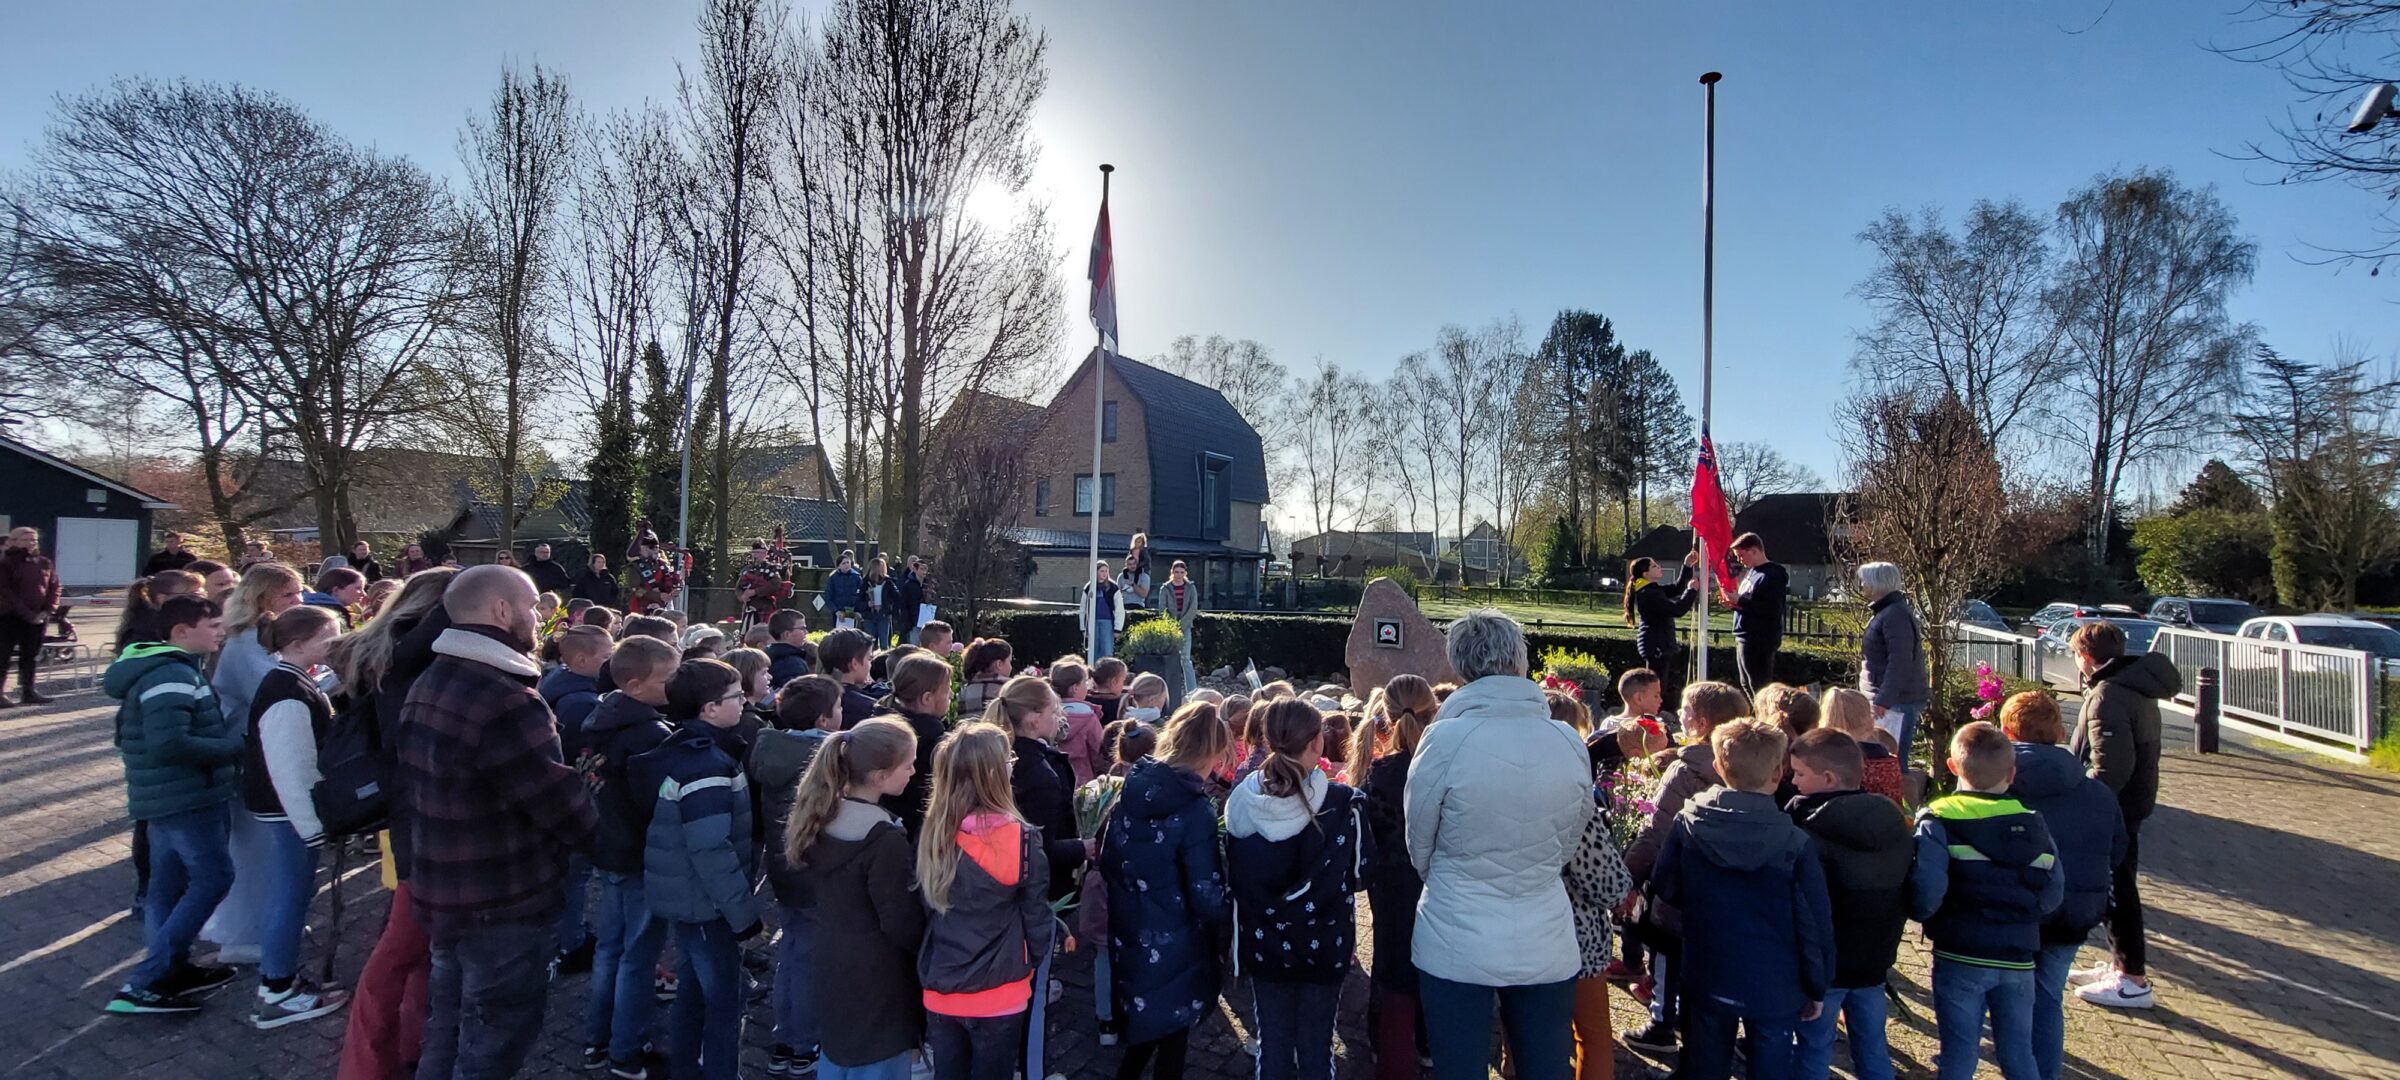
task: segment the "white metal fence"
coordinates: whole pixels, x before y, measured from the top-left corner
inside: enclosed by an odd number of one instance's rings
[[[1987,664],[2000,675],[2036,682],[2044,682],[2044,658],[2036,638],[1969,625],[1955,623],[1950,626],[1953,659],[1962,669],[1971,671],[1977,663]]]
[[[2192,701],[2202,667],[2218,670],[2222,717],[2307,745],[2338,748],[2362,756],[2376,739],[2378,697],[2385,673],[2383,663],[2365,652],[2169,628],[2158,631],[2151,650],[2168,655],[2182,677],[2181,701]]]

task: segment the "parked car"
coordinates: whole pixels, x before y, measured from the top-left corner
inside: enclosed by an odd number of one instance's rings
[[[2223,598],[2177,597],[2172,596],[2156,599],[2145,617],[2170,626],[2222,634],[2235,634],[2244,623],[2265,614],[2254,606],[2242,601]]]
[[[2240,627],[2237,636],[2274,642],[2295,642],[2300,644],[2366,652],[2380,661],[2386,675],[2400,675],[2400,630],[2375,622],[2333,614],[2263,617],[2249,620]]]
[[[2346,614],[2346,617],[2375,623],[2400,630],[2400,613],[2369,611],[2355,611]]]
[[[2030,636],[2041,636],[2052,625],[2062,620],[2096,614],[2096,609],[2088,606],[2069,602],[2054,602],[2038,610],[2026,620],[2026,633]]]
[[[2117,626],[2126,636],[2126,655],[2137,656],[2148,652],[2158,631],[2165,628],[2164,624],[2141,618],[2110,617],[2104,619],[2096,615],[2079,615],[2054,621],[2037,639],[2037,647],[2045,653],[2044,670],[2045,678],[2056,685],[2080,686],[2080,679],[2068,642],[2078,628],[2089,623],[2105,621]]]
[[[2012,632],[2011,625],[1989,604],[1979,599],[1968,599],[1959,604],[1953,616],[1953,623],[1972,626],[2004,633]]]

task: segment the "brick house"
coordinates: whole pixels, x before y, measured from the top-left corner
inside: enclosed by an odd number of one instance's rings
[[[1258,589],[1259,562],[1264,556],[1261,511],[1269,496],[1261,437],[1217,390],[1122,356],[1110,354],[1102,410],[1102,462],[1096,484],[1091,473],[1094,351],[1044,409],[1027,448],[1025,507],[1011,538],[1024,547],[1033,567],[1026,595],[1043,600],[1072,600],[1089,575],[1089,519],[1097,502],[1103,557],[1121,561],[1134,533],[1148,533],[1156,580],[1163,581],[1170,562],[1182,558],[1212,607],[1247,606]]]

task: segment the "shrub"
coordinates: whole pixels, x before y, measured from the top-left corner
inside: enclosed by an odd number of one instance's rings
[[[1611,674],[1592,653],[1553,645],[1540,653],[1532,674],[1537,678],[1549,676],[1574,682],[1582,689],[1584,701],[1596,705],[1606,698],[1613,682]]]
[[[1261,667],[1274,666],[1296,675],[1323,676],[1347,671],[1346,646],[1352,620],[1348,617],[1325,615],[1203,612],[1194,622],[1194,666],[1204,671],[1229,666],[1238,670],[1245,662],[1254,661]]]
[[[1172,617],[1159,616],[1131,623],[1115,641],[1115,653],[1124,656],[1151,654],[1180,655],[1184,639],[1180,623]]]
[[[1368,576],[1370,581],[1375,577],[1388,578],[1405,591],[1413,598],[1416,594],[1420,581],[1414,570],[1404,565],[1393,565],[1369,571]]]

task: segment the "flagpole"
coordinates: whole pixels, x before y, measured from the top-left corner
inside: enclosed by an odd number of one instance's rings
[[[1722,74],[1711,70],[1698,79],[1704,87],[1705,109],[1704,131],[1703,210],[1703,372],[1701,394],[1701,414],[1703,437],[1708,437],[1713,400],[1713,218],[1715,91]],[[1708,679],[1710,589],[1716,585],[1716,567],[1697,527],[1693,533],[1700,557],[1696,571],[1706,576],[1699,585],[1695,616],[1697,680]]]
[[[1099,536],[1102,505],[1102,458],[1106,367],[1109,357],[1108,329],[1095,326],[1096,348],[1093,379],[1094,413],[1090,491],[1090,556],[1087,571],[1092,609],[1086,616],[1087,636],[1085,655],[1088,659],[1097,649]],[[1102,216],[1106,215],[1110,181],[1115,166],[1104,163],[1099,166],[1103,183]],[[1113,228],[1112,224],[1109,283],[1113,299]]]

